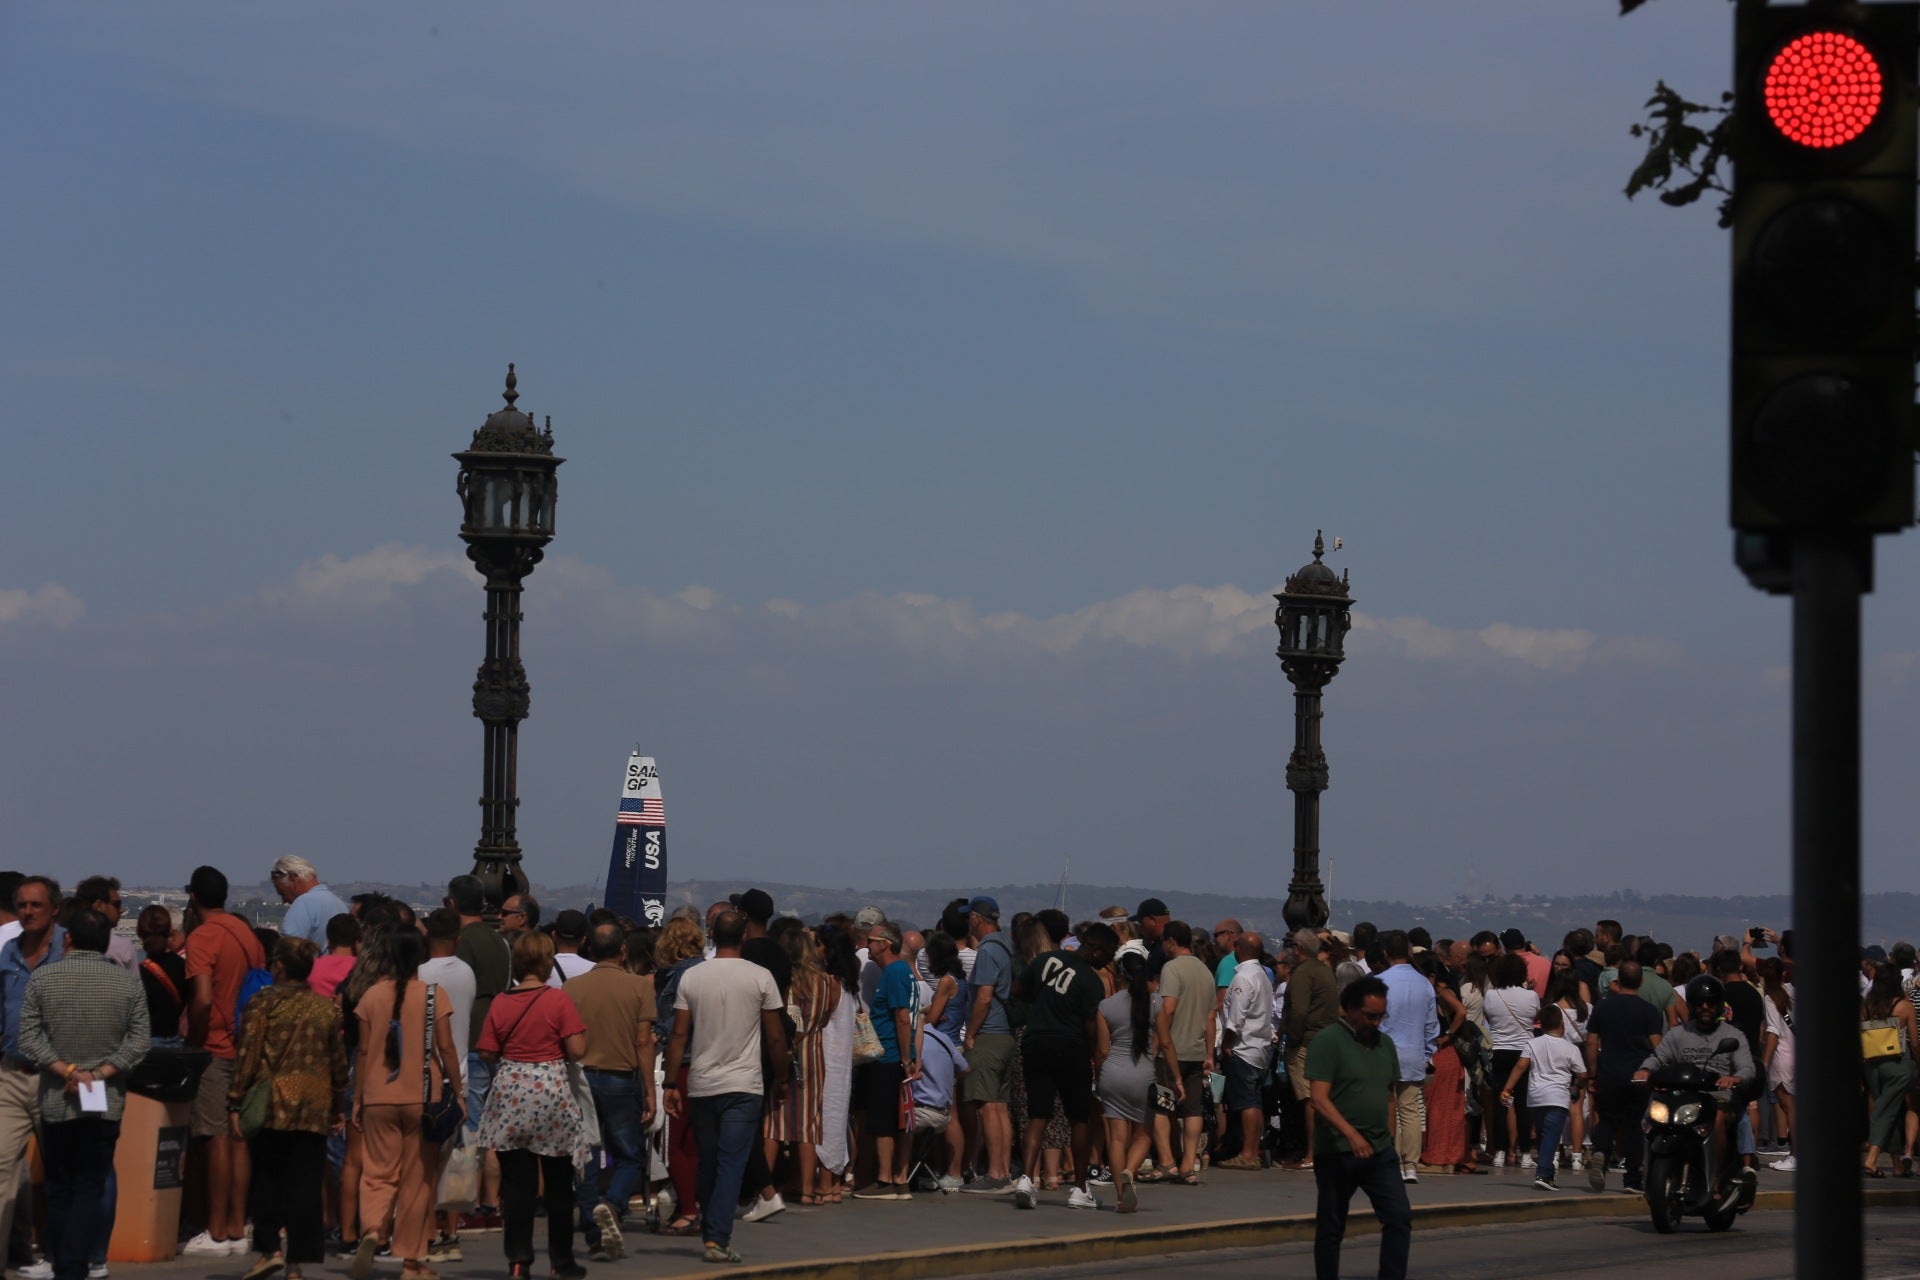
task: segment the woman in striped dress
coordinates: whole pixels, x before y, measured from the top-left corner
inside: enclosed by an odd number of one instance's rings
[[[823,1100],[826,1069],[823,1036],[840,998],[839,986],[822,969],[817,945],[811,932],[796,922],[776,935],[792,964],[792,980],[789,992],[789,1009],[795,1025],[793,1059],[800,1070],[785,1104],[769,1112],[764,1134],[771,1141],[795,1144],[803,1205],[824,1203],[816,1187],[817,1147],[823,1133]]]

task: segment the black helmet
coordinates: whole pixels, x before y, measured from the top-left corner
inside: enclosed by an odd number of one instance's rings
[[[1703,973],[1691,980],[1685,988],[1685,999],[1690,1013],[1698,1020],[1704,1016],[1707,1020],[1718,1022],[1724,1015],[1727,994],[1725,986],[1719,978]]]

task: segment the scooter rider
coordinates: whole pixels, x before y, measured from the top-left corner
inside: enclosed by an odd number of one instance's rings
[[[1720,1105],[1715,1110],[1714,1167],[1725,1170],[1729,1138],[1739,1119],[1732,1103],[1735,1090],[1751,1084],[1755,1077],[1755,1065],[1745,1038],[1737,1029],[1723,1025],[1726,1008],[1726,992],[1722,981],[1706,974],[1689,981],[1684,993],[1690,1019],[1670,1029],[1632,1078],[1637,1082],[1645,1082],[1656,1067],[1677,1063],[1701,1066],[1718,1073],[1712,1095]]]

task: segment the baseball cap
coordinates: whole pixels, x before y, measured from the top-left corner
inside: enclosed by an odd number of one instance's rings
[[[972,898],[967,909],[969,914],[977,913],[990,920],[997,921],[1000,913],[997,900],[989,896],[980,895]]]
[[[1510,927],[1502,933],[1500,939],[1503,949],[1510,952],[1517,951],[1523,948],[1527,941],[1524,935],[1519,929]]]
[[[758,924],[765,924],[772,919],[774,912],[774,904],[770,895],[758,888],[751,888],[743,892],[730,895],[728,900],[751,920]]]
[[[1116,959],[1128,955],[1137,955],[1144,960],[1148,958],[1148,951],[1145,943],[1138,939],[1131,939],[1120,946],[1116,953]]]
[[[870,928],[878,924],[885,923],[887,919],[885,912],[877,906],[873,905],[862,906],[855,916],[855,922],[858,927],[865,928]]]
[[[1137,922],[1149,917],[1170,915],[1169,909],[1163,901],[1157,898],[1148,898],[1141,902],[1138,909],[1131,919]]]
[[[553,921],[553,932],[555,936],[575,940],[585,938],[587,931],[587,918],[583,912],[573,909],[558,912]]]

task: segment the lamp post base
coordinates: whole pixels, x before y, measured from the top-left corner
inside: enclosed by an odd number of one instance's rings
[[[1330,913],[1325,899],[1324,888],[1317,878],[1312,880],[1296,880],[1289,888],[1289,894],[1283,909],[1283,916],[1290,932],[1303,928],[1318,929],[1326,924]]]
[[[529,892],[530,886],[521,868],[522,853],[519,848],[492,848],[481,846],[475,849],[475,864],[472,874],[483,882],[486,900],[486,920],[497,923],[504,902],[508,897]]]

